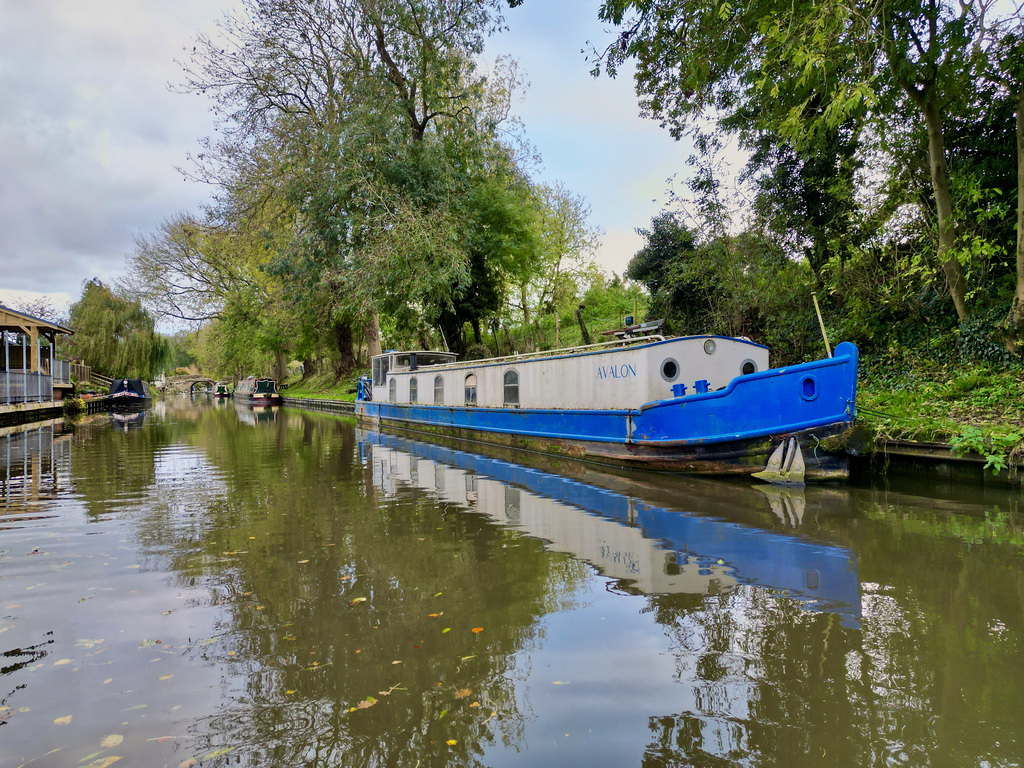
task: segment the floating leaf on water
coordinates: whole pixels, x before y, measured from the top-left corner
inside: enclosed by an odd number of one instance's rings
[[[455,694],[455,698],[460,699],[468,697],[472,695],[472,690],[467,688],[456,690]]]
[[[55,662],[53,666],[57,666],[64,665],[72,663],[72,660],[68,658],[64,658],[66,659],[61,659]]]
[[[362,597],[361,597],[353,599],[350,603],[350,605],[354,605],[358,603],[366,602],[368,598]]]
[[[461,657],[461,661],[466,661],[475,658],[475,653],[474,655],[470,655]]]
[[[476,708],[480,707],[479,701],[475,701],[468,705],[472,708]]]
[[[149,707],[145,704],[138,704],[131,707],[127,708],[121,711],[132,711],[141,709]]]
[[[114,747],[120,744],[124,741],[124,736],[119,734],[111,734],[106,736],[101,740],[100,744],[102,747],[109,748]]]
[[[158,681],[163,681],[169,679],[173,677],[173,674],[169,674],[162,676],[158,677]]]
[[[443,592],[438,592],[434,594],[434,597],[437,597],[442,596]]]
[[[290,689],[285,691],[286,695],[291,695],[295,693],[295,690]]]
[[[108,756],[103,758],[102,758],[95,761],[86,766],[86,768],[109,768],[109,766],[121,760],[122,756]]]
[[[392,660],[392,665],[397,665],[402,663],[402,661],[400,660],[394,660],[393,662]]]
[[[443,612],[439,613],[434,613],[428,614],[428,617],[432,618],[436,618],[442,616]]]
[[[197,765],[198,761],[196,758],[189,758],[182,761],[176,768],[193,768]]]
[[[57,725],[66,725],[70,723],[73,719],[73,715],[70,715],[62,717],[57,718],[52,722]]]
[[[446,741],[447,745],[452,746],[456,745],[458,743],[456,739],[450,739]]]
[[[223,747],[212,751],[206,754],[202,757],[203,760],[207,760],[227,754],[233,750],[233,747]]]
[[[479,633],[485,630],[484,629],[483,627],[474,627],[472,630],[473,633]]]
[[[447,633],[451,631],[451,627],[447,627],[442,630],[442,633]]]
[[[298,564],[305,564],[310,562],[310,560],[309,559],[306,559],[298,561]]]
[[[553,685],[566,685],[570,683],[567,681],[557,681],[557,680],[552,682]]]
[[[366,709],[374,706],[377,702],[375,698],[371,696],[364,700],[360,702],[357,706],[358,709]]]
[[[174,612],[174,609],[170,609],[170,610],[165,611],[160,615],[168,615]]]
[[[233,656],[235,655],[235,651],[228,651],[227,655],[229,656]]]

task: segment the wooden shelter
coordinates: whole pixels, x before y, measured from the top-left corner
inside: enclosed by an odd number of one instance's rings
[[[0,402],[14,402],[26,399],[61,399],[63,389],[70,386],[70,365],[54,359],[57,335],[72,334],[72,330],[55,323],[0,305],[0,338],[3,342],[3,350],[0,356],[0,370],[4,379],[3,396]],[[41,343],[44,339],[49,342],[47,357],[43,357]],[[46,381],[28,377],[45,377]],[[16,339],[11,343],[12,333]]]

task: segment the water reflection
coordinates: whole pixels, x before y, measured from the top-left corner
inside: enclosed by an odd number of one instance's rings
[[[647,503],[640,498],[503,460],[377,432],[359,432],[360,448],[373,461],[375,482],[384,493],[394,494],[396,482],[410,484],[482,513],[500,525],[513,526],[546,542],[550,550],[571,554],[596,566],[603,574],[621,580],[619,588],[650,594],[687,593],[701,595],[728,593],[741,584],[757,585],[800,600],[804,608],[836,611],[847,626],[856,626],[861,603],[855,556],[847,549],[813,542],[732,522]],[[772,509],[784,522],[798,527],[805,506],[804,489],[769,491]],[[707,505],[693,492],[686,501],[695,509],[707,510]],[[758,491],[737,486],[735,493],[751,495]]]
[[[69,483],[70,455],[70,436],[65,434],[62,420],[50,420],[45,422],[0,429],[0,516],[0,524],[5,525],[12,523],[10,515],[38,506],[38,502],[51,498],[58,493],[61,488]]]
[[[457,446],[358,432],[349,419],[285,409],[259,425],[225,405],[169,397],[158,401],[135,430],[103,414],[80,423],[72,435],[28,436],[9,454],[0,525],[0,765],[94,766],[116,756],[123,765],[283,766],[744,765],[1019,765],[1024,649],[1024,529],[1012,498],[957,505],[888,487],[817,489],[794,495],[751,486],[602,472],[589,465],[497,450],[484,455]],[[33,514],[7,527],[14,511],[32,508]],[[38,456],[37,494],[30,474]]]

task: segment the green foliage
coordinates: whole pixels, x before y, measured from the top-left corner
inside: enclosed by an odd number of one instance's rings
[[[167,340],[155,332],[153,319],[138,302],[117,294],[100,281],[95,279],[84,284],[82,296],[71,308],[69,325],[76,332],[69,342],[71,353],[98,372],[116,377],[153,379],[170,349]]]

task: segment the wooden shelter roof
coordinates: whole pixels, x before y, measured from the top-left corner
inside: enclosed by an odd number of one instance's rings
[[[72,330],[55,323],[38,318],[12,309],[0,304],[0,331],[5,331],[19,333],[31,333],[32,329],[50,336],[60,333],[65,334],[74,334]]]

